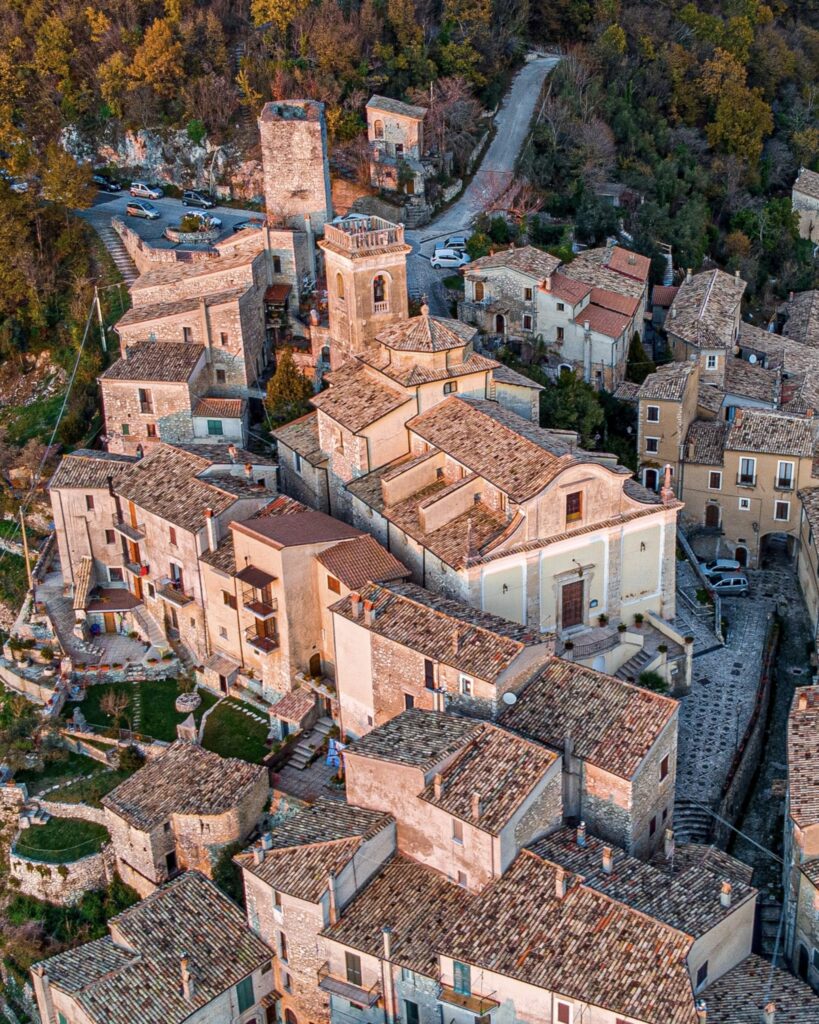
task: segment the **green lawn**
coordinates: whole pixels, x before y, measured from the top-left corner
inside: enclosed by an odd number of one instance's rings
[[[49,793],[49,800],[67,803],[84,803],[94,807],[101,807],[101,798],[110,792],[131,775],[130,771],[116,770],[99,774],[90,779],[82,779]]]
[[[265,743],[270,726],[265,722],[260,722],[238,710],[243,707],[258,715],[260,711],[237,700],[230,699],[222,702],[207,718],[203,738],[203,747],[226,757],[236,757],[258,764],[270,751],[270,747]]]
[[[71,862],[98,851],[109,838],[109,833],[103,826],[83,820],[53,817],[44,825],[30,827],[22,831],[16,844],[14,852],[22,856],[48,863]]]
[[[63,759],[45,762],[43,769],[23,769],[16,772],[14,778],[16,782],[25,783],[32,793],[40,791],[63,780],[71,779],[81,775],[103,771],[105,766],[89,757],[71,752],[67,752],[67,756]]]
[[[104,729],[113,727],[112,719],[101,710],[100,704],[105,694],[111,689],[127,695],[131,702],[117,724],[122,728],[132,727],[134,732],[159,740],[171,742],[176,739],[176,726],[186,718],[187,714],[175,712],[174,702],[182,687],[176,679],[168,679],[130,683],[101,684],[89,687],[85,698],[79,705],[87,723]],[[193,714],[197,723],[205,711],[215,703],[218,698],[206,691],[200,690],[201,704]],[[74,704],[66,704],[64,714],[68,717],[73,714]],[[136,701],[137,693],[141,699]]]

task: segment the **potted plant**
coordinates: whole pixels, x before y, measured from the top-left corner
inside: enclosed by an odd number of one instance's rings
[[[684,637],[684,641],[686,645],[693,645],[694,641],[694,637],[689,635]]]
[[[574,641],[568,640],[564,642],[564,650],[570,651],[574,649]]]
[[[642,624],[644,620],[644,614],[639,612],[634,614],[634,619],[635,625],[639,628]]]
[[[601,627],[606,625],[609,621],[608,615],[604,613],[600,613],[597,618],[598,623]]]
[[[620,634],[624,634],[627,630],[627,626],[624,622],[620,622],[617,627],[617,629]]]
[[[40,650],[39,654],[44,663],[50,663],[54,658],[54,648],[49,644],[45,644]]]
[[[668,653],[668,646],[665,644],[659,644],[657,649],[659,653],[664,654]]]

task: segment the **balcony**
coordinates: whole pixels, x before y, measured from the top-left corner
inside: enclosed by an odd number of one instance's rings
[[[324,240],[326,244],[351,255],[362,254],[387,247],[404,245],[404,225],[397,225],[376,216],[372,216],[362,221],[350,221],[343,225],[325,225]]]
[[[793,478],[780,478],[775,481],[774,486],[775,490],[788,492],[793,490],[794,486]]]
[[[124,564],[126,570],[135,576],[142,577],[147,577],[149,574],[149,564],[141,562],[126,561]]]
[[[260,633],[255,625],[245,631],[246,642],[256,652],[266,656],[275,652],[279,646],[277,639]]]
[[[243,595],[243,608],[252,614],[258,619],[265,621],[274,617],[278,609],[278,605],[277,598],[268,596],[266,600],[251,598]]]
[[[369,988],[332,976],[329,963],[325,962],[317,971],[318,987],[324,991],[340,996],[352,1003],[369,1007],[376,1005],[381,997],[381,987],[378,980]]]
[[[756,486],[756,475],[739,474],[736,481],[737,486],[752,488]]]
[[[115,515],[112,518],[114,530],[129,540],[136,543],[144,539],[146,535],[144,525],[140,523],[135,525],[124,521]]]
[[[486,996],[460,993],[450,986],[442,985],[438,996],[439,1001],[464,1009],[477,1016],[482,1016],[499,1007],[500,1003],[496,1000]]]
[[[385,314],[389,313],[390,309],[390,305],[388,301],[374,301],[374,314]]]
[[[263,621],[271,618],[276,614],[278,607],[277,597],[272,596],[271,584],[275,581],[276,577],[253,565],[247,565],[236,574],[236,578],[242,583],[242,603],[244,609]]]
[[[193,602],[194,600],[193,596],[185,591],[180,581],[166,578],[162,580],[157,589],[158,596],[177,607],[184,607]]]

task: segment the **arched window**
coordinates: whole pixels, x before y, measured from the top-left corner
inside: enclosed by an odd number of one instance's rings
[[[385,312],[388,305],[388,294],[386,278],[382,275],[377,275],[373,281],[373,297],[374,307],[376,312]]]
[[[384,128],[382,120],[375,120],[373,125],[374,133],[374,138],[378,140],[383,140],[384,136]]]
[[[298,1020],[294,1012],[289,1008],[287,1008],[284,1015],[285,1019],[285,1024],[298,1024]]]
[[[475,301],[483,301],[485,292],[484,291],[484,282],[476,282],[474,286],[474,291]]]
[[[338,299],[344,299],[345,295],[344,290],[344,283],[342,274],[339,272],[336,277],[336,291]]]

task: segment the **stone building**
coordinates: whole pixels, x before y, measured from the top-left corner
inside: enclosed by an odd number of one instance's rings
[[[678,361],[696,360],[700,365],[700,382],[723,385],[726,371],[726,363],[738,341],[741,318],[741,301],[747,285],[737,274],[733,276],[717,269],[694,274],[689,270],[672,303],[665,321],[665,329],[674,359]]]
[[[698,416],[699,368],[697,362],[667,363],[645,378],[638,392],[637,448],[641,481],[647,489],[657,493],[663,481],[665,466],[671,466],[671,482],[676,486],[679,475],[681,455],[689,427]]]
[[[798,215],[800,236],[815,243],[819,242],[819,173],[802,167],[792,189],[792,208]]]
[[[493,718],[501,711],[503,694],[518,691],[554,651],[554,638],[439,596],[410,583],[367,584],[331,606],[341,735],[358,737],[388,721],[409,706],[433,711],[452,706],[464,713]]]
[[[373,186],[390,191],[402,191],[409,196],[424,194],[424,169],[421,160],[424,155],[424,119],[427,112],[425,108],[404,103],[384,96],[373,95],[366,105],[367,129],[370,152],[370,179]]]
[[[326,223],[332,220],[332,201],[328,160],[327,129],[323,103],[313,100],[292,99],[265,103],[258,121],[261,142],[266,210],[271,222],[307,232],[308,237],[321,234]]]
[[[819,771],[816,764],[816,752],[819,735],[819,686],[797,687],[788,719],[787,750],[788,781],[784,836],[783,884],[785,895],[785,932],[784,947],[788,958],[796,974],[819,992]]]
[[[545,345],[549,363],[556,372],[565,369],[581,374],[584,380],[612,391],[623,380],[630,344],[635,333],[642,337],[647,302],[649,259],[616,246],[585,251],[564,268],[558,258],[528,245],[482,257],[464,269],[465,293],[458,315],[487,334],[515,337],[533,342],[540,340]]]
[[[249,929],[236,905],[207,878],[196,872],[187,872],[139,903],[109,920],[107,936],[58,954],[31,967],[31,975],[41,1021],[58,1024],[202,1024],[229,1021],[239,1024],[274,1024],[276,1019],[270,948]]]
[[[799,501],[799,530],[797,544],[797,575],[809,616],[814,647],[819,643],[819,486],[800,489],[797,493]]]
[[[320,986],[325,957],[319,938],[324,928],[336,923],[348,904],[395,852],[395,823],[389,815],[329,800],[321,800],[291,817],[234,860],[242,870],[248,924],[276,953],[276,983],[280,998],[280,1019],[300,1021],[326,1021],[329,1017],[329,996]]]
[[[211,878],[220,854],[229,845],[246,840],[258,823],[269,795],[267,769],[235,758],[224,758],[193,743],[176,741],[158,758],[151,761],[102,798],[107,828],[110,833],[120,877],[144,897],[181,872],[195,869]]]
[[[782,304],[776,312],[783,335],[804,346],[815,348],[819,347],[819,290],[813,289],[804,292],[790,293],[788,301]]]

